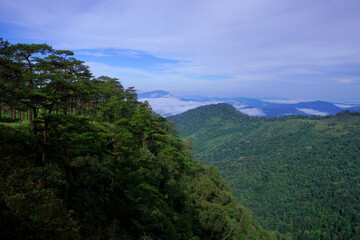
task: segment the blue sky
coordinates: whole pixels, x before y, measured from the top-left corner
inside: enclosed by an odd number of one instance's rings
[[[47,43],[58,49],[69,49],[74,51],[77,58],[86,61],[95,76],[104,75],[118,78],[127,87],[132,86],[141,91],[161,89],[183,96],[196,95],[230,97],[238,96],[249,97],[267,97],[271,96],[309,100],[343,100],[360,99],[360,0],[354,0],[220,0],[159,0],[155,1],[141,0],[106,0],[100,1],[78,0],[47,1],[43,0],[1,0],[0,5],[0,37],[13,43],[21,42],[32,43]]]

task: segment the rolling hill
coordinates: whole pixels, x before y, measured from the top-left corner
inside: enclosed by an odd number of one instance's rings
[[[297,239],[360,239],[360,207],[360,113],[346,111],[338,113],[334,116],[319,117],[293,116],[262,118],[252,117],[241,113],[228,104],[215,104],[201,107],[167,118],[174,122],[182,138],[191,138],[195,146],[193,156],[207,164],[212,164],[219,168],[222,175],[229,182],[233,192],[240,202],[253,210],[256,219],[265,227],[278,230]]]

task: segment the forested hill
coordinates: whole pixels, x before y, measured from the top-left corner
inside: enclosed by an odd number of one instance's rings
[[[287,116],[288,117],[257,118],[244,115],[228,104],[218,104],[201,107],[167,118],[174,121],[183,138],[191,138],[195,146],[193,156],[207,164],[213,164],[219,168],[222,175],[228,181],[233,192],[240,202],[253,210],[255,218],[264,226],[292,236],[296,239],[360,239],[360,114],[355,112],[340,112],[334,116],[322,117]]]
[[[215,167],[206,167],[190,157],[190,150],[182,140],[178,138],[171,122],[155,114],[147,104],[138,102],[134,88],[124,89],[117,79],[106,77],[93,78],[86,64],[74,58],[71,51],[56,50],[45,44],[11,44],[0,39],[0,235],[0,239],[158,239],[284,239],[278,233],[266,231],[252,221],[251,211],[238,203],[232,195],[227,184],[223,181]]]

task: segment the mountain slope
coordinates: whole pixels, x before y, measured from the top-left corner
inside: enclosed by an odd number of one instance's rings
[[[241,203],[251,208],[259,222],[268,228],[276,229],[283,233],[289,233],[296,239],[359,239],[360,209],[360,118],[359,113],[342,112],[332,117],[311,117],[291,116],[279,118],[259,118],[249,117],[237,112],[229,105],[220,104],[202,107],[168,118],[174,121],[183,138],[191,137],[195,145],[194,157],[208,164],[213,164],[219,168],[224,178],[228,180],[235,195]]]

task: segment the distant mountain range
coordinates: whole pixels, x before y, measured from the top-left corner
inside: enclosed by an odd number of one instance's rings
[[[186,98],[175,96],[168,92],[160,90],[141,93],[137,94],[140,101],[148,101],[155,112],[165,117],[182,113],[190,109],[193,109],[200,106],[219,103],[227,103],[235,107],[237,110],[250,116],[269,117],[273,116],[298,115],[319,115],[317,116],[333,115],[341,111],[347,110],[352,111],[360,111],[360,105],[351,104],[338,102],[339,103],[334,103],[323,101],[311,101],[307,102],[285,99],[264,99],[240,97],[230,98],[206,97]]]

